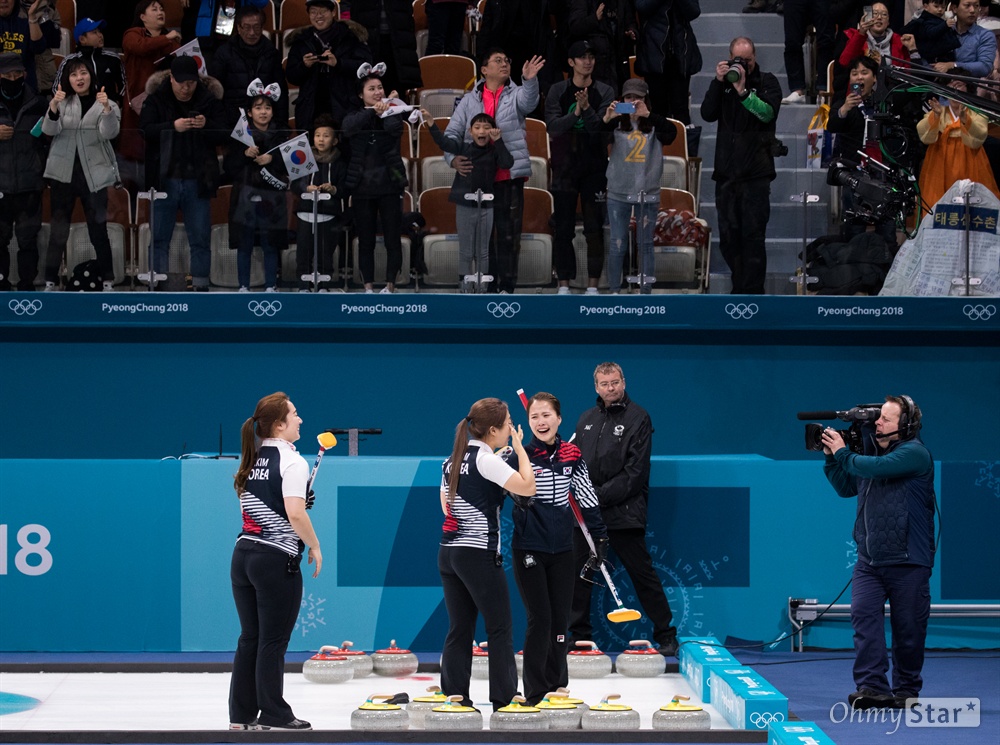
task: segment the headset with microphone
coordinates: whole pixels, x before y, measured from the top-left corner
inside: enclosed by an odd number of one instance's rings
[[[922,415],[920,409],[908,395],[900,394],[889,399],[899,404],[901,400],[900,415],[897,430],[893,432],[883,433],[880,438],[890,437],[897,434],[904,440],[912,438],[920,430]]]

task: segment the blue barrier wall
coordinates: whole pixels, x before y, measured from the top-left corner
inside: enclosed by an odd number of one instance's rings
[[[2,650],[196,651],[232,649],[239,631],[228,580],[228,563],[241,520],[232,486],[235,460],[117,461],[0,460],[0,481],[5,485],[2,511],[6,532],[0,627]],[[838,498],[821,473],[820,461],[773,461],[754,455],[655,458],[652,472],[648,542],[682,634],[772,640],[788,631],[787,601],[790,596],[832,602],[849,578],[856,555],[851,539],[855,501]],[[318,580],[306,575],[303,604],[290,649],[308,650],[350,639],[365,650],[387,646],[391,638],[418,651],[439,651],[447,626],[435,560],[442,519],[438,499],[439,459],[361,457],[324,462],[316,482],[317,502],[311,515],[324,547],[325,566]],[[995,526],[1000,518],[1000,464],[942,463],[937,469],[945,531],[931,584],[933,602],[999,602],[1000,584],[996,572],[983,570],[997,565]],[[996,647],[997,619],[931,619],[930,647]],[[601,647],[620,651],[630,639],[650,636],[647,620],[615,626],[603,617],[613,606],[607,591],[594,592],[594,628]],[[846,622],[832,622],[807,631],[807,645],[849,648],[852,636]],[[620,569],[612,575],[627,606],[637,606],[627,578]],[[524,615],[511,577],[517,644],[523,639]],[[504,536],[511,534],[509,505],[503,519]]]

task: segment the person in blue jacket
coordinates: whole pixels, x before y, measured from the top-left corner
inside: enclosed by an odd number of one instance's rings
[[[527,613],[523,674],[524,694],[529,706],[539,702],[548,693],[568,684],[567,661],[569,626],[575,579],[580,569],[575,560],[573,547],[575,519],[570,500],[576,500],[584,521],[596,544],[597,559],[603,561],[607,551],[608,538],[599,503],[580,449],[572,443],[563,441],[557,432],[562,421],[560,401],[550,393],[538,392],[528,400],[528,416],[533,438],[524,448],[535,473],[535,496],[531,503],[515,502],[512,546],[514,575]],[[511,454],[507,463],[517,468],[517,455]]]
[[[847,698],[854,709],[903,708],[907,698],[917,698],[922,688],[921,674],[930,604],[929,581],[934,561],[934,519],[935,503],[933,458],[918,435],[922,422],[922,413],[909,396],[887,396],[873,429],[869,423],[862,427],[864,454],[853,453],[836,430],[826,428],[821,437],[826,455],[824,473],[841,498],[859,497],[853,535],[859,556],[854,568],[851,613],[855,646],[854,680],[858,689]],[[884,629],[884,605],[887,599],[891,607],[892,651],[893,670],[891,688],[887,676],[889,666]]]

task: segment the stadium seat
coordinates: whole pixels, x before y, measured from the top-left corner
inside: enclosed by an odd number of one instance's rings
[[[518,267],[518,286],[543,286],[552,283],[552,239],[549,221],[553,211],[553,203],[552,196],[548,191],[525,186],[521,242]]]
[[[654,274],[657,279],[658,287],[684,291],[707,292],[709,277],[710,246],[711,242],[708,226],[703,220],[699,220],[706,229],[705,238],[702,242],[686,245],[654,245]],[[697,215],[695,197],[691,192],[677,189],[660,188],[660,210],[687,210]]]
[[[457,287],[459,278],[458,259],[459,244],[456,226],[456,206],[448,200],[450,188],[446,187],[428,188],[420,194],[418,209],[425,219],[427,234],[424,238],[424,258],[428,270],[422,279],[427,286]]]
[[[464,91],[471,90],[477,79],[477,68],[475,62],[470,58],[458,55],[451,55],[441,54],[424,56],[418,60],[423,84],[420,90],[438,88],[458,89]]]
[[[531,166],[531,174],[525,186],[548,190],[550,181],[549,176],[550,149],[546,123],[542,120],[530,118],[525,119],[526,125],[526,138]]]

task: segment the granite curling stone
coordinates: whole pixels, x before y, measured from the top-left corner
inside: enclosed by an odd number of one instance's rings
[[[409,729],[409,716],[406,710],[397,704],[387,702],[396,696],[389,694],[373,694],[360,706],[351,713],[351,729],[377,731],[403,731]]]
[[[631,640],[628,648],[616,657],[615,666],[616,672],[627,677],[642,678],[659,676],[665,672],[666,660],[663,655],[646,640]]]
[[[417,671],[419,663],[416,655],[409,650],[396,647],[395,639],[392,639],[389,648],[378,650],[371,655],[374,673],[379,676],[394,677],[411,675]]]
[[[711,728],[711,719],[709,713],[699,706],[684,704],[690,697],[682,695],[675,695],[671,702],[654,712],[652,719],[652,728],[658,730],[705,730]]]
[[[593,641],[576,641],[577,648],[567,653],[567,666],[569,678],[597,678],[609,675],[612,671],[612,662],[610,657],[599,650]]]
[[[546,714],[536,707],[524,705],[526,701],[523,696],[514,696],[510,704],[494,711],[490,718],[490,730],[504,731],[549,730],[550,722]]]
[[[489,661],[487,648],[489,643],[483,642],[477,645],[474,641],[471,674],[472,679],[485,680],[489,680]]]
[[[591,707],[583,713],[581,720],[581,729],[586,730],[617,731],[636,730],[640,728],[640,716],[638,712],[626,705],[614,702],[620,698],[620,694],[609,694],[598,704]]]
[[[556,692],[550,692],[535,706],[548,717],[550,730],[575,730],[580,729],[580,722],[584,709],[574,703],[570,703],[567,695]]]
[[[463,705],[461,695],[449,696],[447,701],[425,713],[424,720],[424,729],[428,731],[458,731],[481,730],[483,726],[483,719],[480,711],[470,706]]]
[[[340,655],[338,647],[326,645],[321,647],[318,653],[305,661],[302,667],[303,677],[310,682],[324,684],[342,683],[351,680],[354,676],[354,668],[350,660],[345,656]]]
[[[352,649],[353,645],[353,641],[345,640],[340,644],[340,651],[336,653],[340,656],[346,656],[351,662],[354,667],[354,677],[358,678],[367,676],[373,673],[373,664],[370,656],[362,651]]]
[[[420,729],[424,727],[424,720],[426,713],[448,701],[448,697],[442,693],[438,686],[431,686],[426,689],[429,695],[414,698],[407,706],[407,710],[409,714],[411,728]]]

